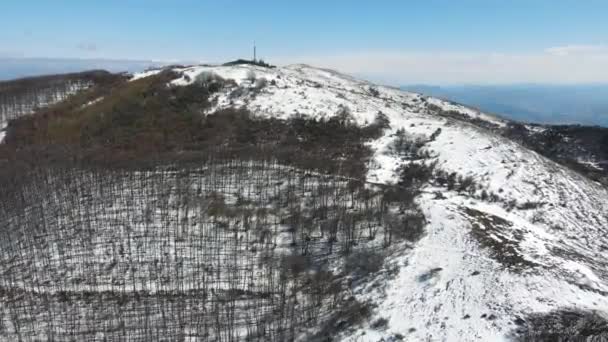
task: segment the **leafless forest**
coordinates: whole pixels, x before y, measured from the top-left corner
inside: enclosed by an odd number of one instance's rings
[[[82,168],[59,166],[33,169],[4,176],[0,204],[0,220],[2,224],[0,266],[0,334],[4,340],[111,341],[213,340],[222,341],[250,340],[279,341],[292,340],[303,334],[319,335],[323,324],[350,324],[364,318],[369,308],[349,297],[349,281],[381,268],[383,251],[393,242],[414,237],[423,217],[412,203],[386,201],[387,189],[345,178],[302,171],[270,161],[209,160],[186,167],[159,167],[149,170]]]
[[[89,72],[29,78],[12,81],[0,82],[0,123],[26,115],[34,113],[37,109],[46,107],[62,101],[82,90],[119,78],[119,76],[100,71]]]

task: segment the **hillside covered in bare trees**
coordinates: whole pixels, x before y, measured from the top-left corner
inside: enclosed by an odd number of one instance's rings
[[[97,88],[73,96],[69,100],[11,122],[3,151],[7,161],[2,170],[1,210],[2,242],[0,296],[4,304],[0,312],[0,335],[9,340],[77,340],[88,341],[123,340],[248,340],[281,341],[308,338],[324,339],[369,317],[372,303],[358,300],[349,293],[353,285],[382,271],[385,258],[400,243],[419,239],[425,218],[413,201],[422,183],[390,186],[365,182],[366,162],[371,153],[364,142],[382,134],[383,127],[377,122],[361,128],[353,123],[347,110],[325,121],[299,117],[284,121],[256,117],[245,110],[221,111],[201,118],[200,113],[211,105],[207,96],[225,85],[222,79],[171,89],[165,87],[168,73],[128,83],[124,81],[99,101],[90,101]]]

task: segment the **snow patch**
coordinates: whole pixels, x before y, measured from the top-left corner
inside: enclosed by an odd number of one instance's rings
[[[8,127],[8,123],[6,122],[0,122],[0,143],[1,145],[4,141],[6,134],[7,129]]]
[[[95,99],[91,101],[90,101],[85,104],[81,106],[81,109],[91,106],[102,101],[103,101],[104,97],[100,97]]]
[[[156,75],[162,72],[164,70],[162,69],[155,69],[153,70],[149,70],[142,72],[133,74],[133,75],[130,80],[131,81],[135,81],[144,78]]]

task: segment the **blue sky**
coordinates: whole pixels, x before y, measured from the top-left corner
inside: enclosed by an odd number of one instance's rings
[[[251,41],[256,40],[261,55],[271,62],[282,64],[302,62],[339,69],[343,71],[392,83],[595,83],[608,82],[608,26],[605,22],[608,1],[578,0],[428,0],[404,1],[308,0],[304,1],[198,0],[105,0],[101,1],[67,0],[4,0],[0,6],[0,57],[32,57],[118,59],[219,62],[250,55]]]

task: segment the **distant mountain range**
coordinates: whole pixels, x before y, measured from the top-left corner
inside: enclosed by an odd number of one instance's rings
[[[0,57],[0,80],[10,80],[25,77],[80,72],[88,70],[100,69],[107,70],[111,72],[138,72],[150,67],[155,67],[169,64],[168,63],[145,60],[120,60],[98,59],[78,59],[64,58],[60,59],[50,58],[4,58]]]
[[[578,124],[608,126],[608,84],[602,85],[511,85],[489,86],[443,86],[413,85],[401,86],[402,89],[427,95],[446,99],[468,105],[509,119],[527,122],[550,124]]]

